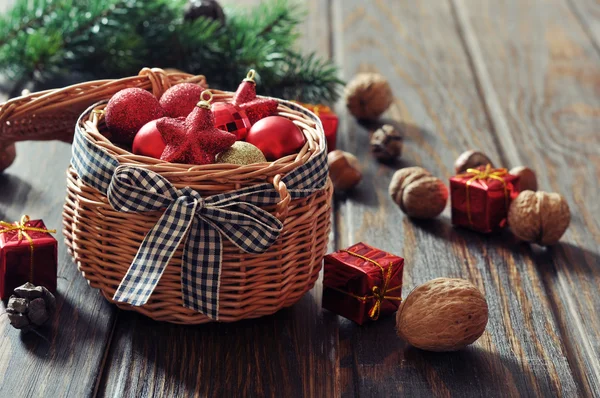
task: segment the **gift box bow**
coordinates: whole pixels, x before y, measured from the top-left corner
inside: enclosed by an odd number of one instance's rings
[[[126,274],[114,295],[113,300],[137,306],[146,304],[180,243],[185,239],[181,269],[182,299],[185,307],[198,311],[218,321],[219,293],[222,253],[222,235],[243,251],[249,253],[263,253],[277,240],[283,228],[282,222],[259,206],[274,205],[281,199],[272,184],[266,183],[204,198],[196,191],[188,187],[177,189],[164,177],[144,168],[120,164],[117,160],[88,139],[80,127],[82,118],[92,111],[96,104],[83,114],[76,126],[71,164],[84,183],[107,195],[109,202],[114,209],[120,212],[145,212],[166,210],[144,239]],[[291,171],[281,179],[292,199],[303,198],[325,188],[328,175],[326,151],[323,145],[305,164]],[[319,126],[320,120],[308,111],[292,103],[281,101],[289,107],[310,116]]]
[[[469,189],[473,183],[480,182],[485,190],[489,187],[487,183],[488,180],[499,181],[502,185],[505,198],[505,206],[508,210],[510,196],[506,182],[504,178],[505,176],[509,175],[507,168],[499,168],[495,169],[488,163],[483,169],[477,168],[469,168],[465,173],[457,175],[456,178],[468,178],[468,179],[465,185],[466,195],[466,205],[468,218],[471,225],[473,224],[471,213],[471,209]]]
[[[348,250],[340,250],[343,252],[371,263],[377,266],[381,270],[383,282],[381,286],[377,285],[373,286],[371,290],[372,294],[368,295],[357,295],[353,293],[345,291],[341,289],[333,287],[328,287],[343,294],[348,295],[364,303],[368,300],[374,299],[376,301],[369,311],[369,317],[373,320],[378,320],[380,313],[382,304],[384,300],[392,300],[401,302],[402,298],[398,296],[392,296],[387,294],[389,293],[402,288],[402,284],[393,287],[389,287],[393,271],[393,264],[391,261],[386,270],[379,262],[359,254]]]

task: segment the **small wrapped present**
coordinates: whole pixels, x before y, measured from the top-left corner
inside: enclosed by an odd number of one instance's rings
[[[23,216],[20,222],[10,223],[0,221],[0,298],[4,299],[11,295],[15,288],[28,282],[45,287],[52,292],[56,292],[57,276],[57,240],[49,234],[57,231],[46,229],[42,220],[30,220],[28,216]]]
[[[339,120],[338,116],[334,113],[330,107],[320,104],[316,105],[312,104],[301,103],[299,104],[308,109],[317,115],[321,121],[323,125],[324,132],[326,137],[328,152],[330,152],[336,149],[336,138]]]
[[[400,305],[404,259],[375,248],[363,243],[358,243],[345,250],[341,250],[324,257],[324,289],[322,306],[361,325],[369,320],[377,320],[379,316],[394,313]]]
[[[466,173],[457,175],[450,179],[450,187],[452,224],[465,227],[481,232],[488,233],[500,229],[506,225],[507,215],[510,203],[518,193],[516,187],[519,177],[509,174],[506,169],[494,169],[490,164],[476,168],[469,168]]]

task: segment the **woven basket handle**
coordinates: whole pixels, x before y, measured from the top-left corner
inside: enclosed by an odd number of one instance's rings
[[[291,201],[291,196],[289,193],[285,184],[282,180],[282,175],[278,174],[274,176],[274,177],[272,182],[275,190],[280,194],[280,200],[276,206],[275,215],[279,220],[283,223],[287,217],[289,210],[289,205]]]
[[[203,75],[195,76],[180,72],[167,72],[158,68],[143,68],[137,76],[113,80],[101,80],[81,83],[63,88],[32,93],[28,95],[14,98],[0,105],[0,173],[10,165],[16,156],[14,142],[33,140],[59,140],[72,143],[74,127],[80,114],[91,105],[99,101],[107,99],[124,88],[137,87],[147,90],[151,89],[153,94],[158,97],[173,84],[183,82],[206,84],[206,79]]]

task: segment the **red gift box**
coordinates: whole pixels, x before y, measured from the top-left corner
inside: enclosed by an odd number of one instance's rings
[[[47,230],[42,220],[31,220],[25,215],[20,222],[11,223],[0,222],[0,299],[8,298],[13,292],[15,288],[29,281],[37,286],[43,286],[52,292],[56,292],[57,276],[57,240],[49,234],[57,232],[53,230]]]
[[[302,103],[299,104],[308,109],[317,115],[320,119],[323,125],[324,131],[326,137],[328,152],[330,152],[336,149],[336,141],[337,131],[339,120],[337,115],[332,111],[330,107],[323,105],[317,105]]]
[[[394,313],[400,305],[404,259],[375,248],[363,243],[359,243],[345,250],[341,250],[324,257],[324,288],[322,306],[361,325],[370,320],[377,320],[379,316]]]
[[[481,232],[488,233],[499,229],[505,226],[510,203],[518,193],[516,187],[519,177],[508,173],[506,169],[493,169],[490,164],[473,169],[468,169],[466,173],[450,178],[450,188],[452,224],[465,227]]]

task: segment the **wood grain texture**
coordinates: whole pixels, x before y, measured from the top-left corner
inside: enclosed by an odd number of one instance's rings
[[[29,214],[33,219],[43,218],[48,228],[58,228],[58,275],[57,314],[50,323],[39,330],[40,336],[33,333],[23,334],[11,327],[4,314],[0,318],[0,397],[83,397],[92,396],[111,332],[115,311],[99,294],[88,287],[68,254],[61,235],[61,214],[66,188],[65,170],[70,158],[70,146],[64,143],[48,142],[16,144],[19,155],[14,164],[0,176],[0,219],[10,221],[19,219],[22,214]],[[6,301],[0,304],[0,313],[4,313]]]
[[[335,1],[335,54],[337,62],[344,67],[344,78],[351,78],[357,71],[377,71],[388,77],[398,98],[386,116],[404,122],[405,150],[401,161],[392,166],[378,165],[368,152],[368,129],[349,120],[343,128],[349,132],[343,141],[345,148],[357,154],[365,170],[365,179],[360,188],[340,202],[337,223],[338,230],[337,245],[341,247],[363,240],[406,257],[405,293],[418,284],[438,276],[469,278],[485,292],[490,308],[490,320],[486,334],[472,347],[458,354],[429,354],[410,348],[395,337],[392,318],[362,328],[342,322],[340,328],[340,357],[343,370],[355,382],[345,390],[348,395],[390,396],[402,393],[408,396],[519,396],[573,396],[590,392],[574,376],[561,328],[554,315],[555,303],[546,293],[547,279],[534,262],[526,260],[527,252],[508,232],[497,236],[487,236],[451,227],[448,208],[440,219],[428,222],[414,222],[404,217],[386,193],[390,177],[398,166],[420,165],[443,179],[451,175],[453,161],[461,151],[476,147],[488,153],[497,164],[504,163],[504,157],[476,80],[472,72],[472,60],[465,50],[452,7],[448,2],[424,1],[414,4],[376,0],[369,4],[358,1]],[[509,58],[495,66],[505,71],[511,71]],[[499,34],[486,31],[484,39]],[[510,30],[511,26],[504,24],[499,30]],[[505,14],[498,22],[511,20]]]
[[[598,22],[594,17],[599,9],[588,2],[554,1],[541,3],[532,1],[502,3],[456,0],[455,5],[465,35],[476,38],[468,48],[474,58],[483,60],[475,72],[482,87],[488,85],[493,88],[485,92],[486,104],[497,104],[497,110],[490,112],[494,130],[504,154],[503,159],[507,167],[525,164],[537,171],[540,190],[560,192],[568,200],[572,215],[571,226],[559,244],[546,250],[522,246],[518,260],[532,264],[537,268],[553,306],[569,355],[570,363],[586,393],[600,395],[600,316],[600,294],[598,290],[600,275],[600,205],[596,198],[600,188],[600,59],[595,34],[589,30],[591,25]],[[502,29],[500,20],[516,14],[511,29]],[[509,62],[513,68],[499,67]]]

